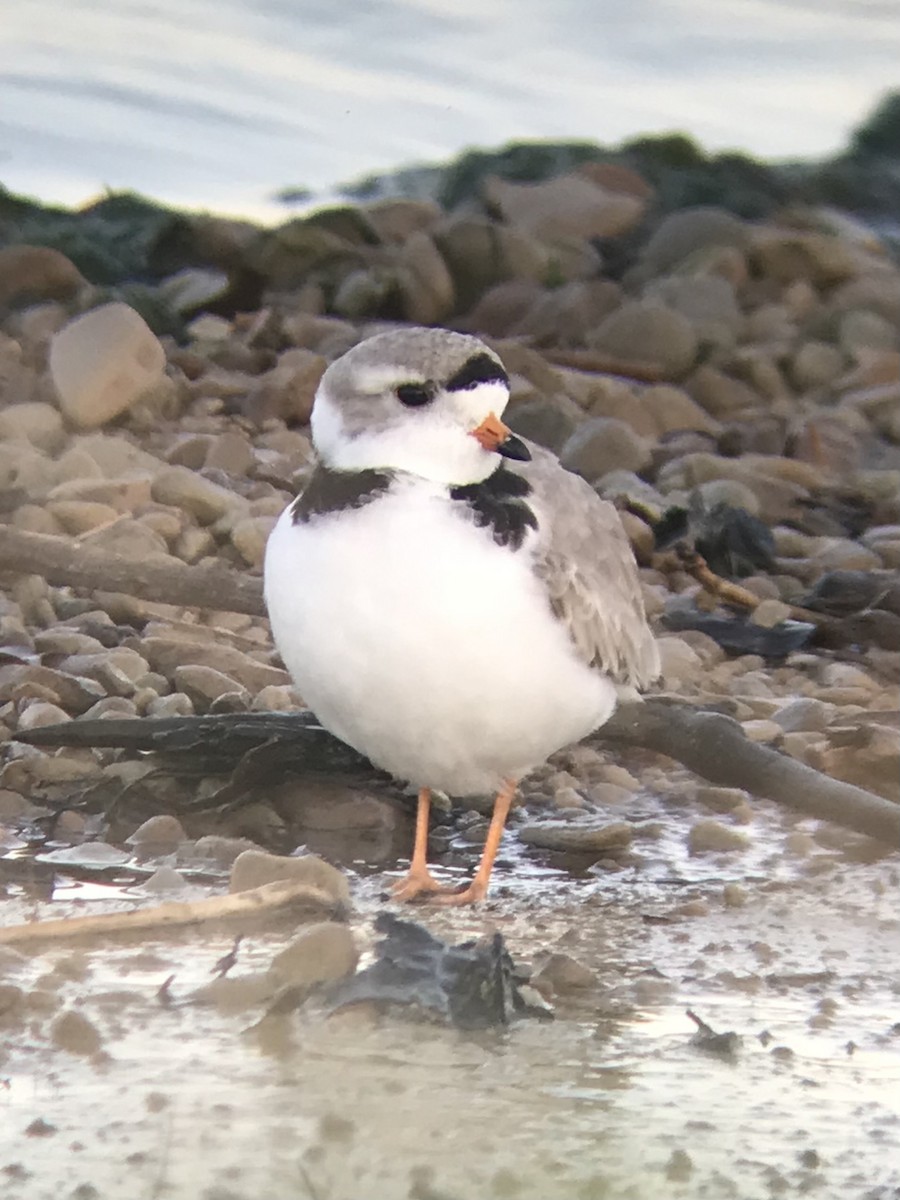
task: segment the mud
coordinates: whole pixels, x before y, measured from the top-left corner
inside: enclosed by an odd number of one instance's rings
[[[267,1018],[251,982],[294,933],[282,925],[244,937],[224,989],[209,988],[217,962],[233,948],[230,934],[50,951],[31,957],[0,950],[0,1033],[2,1037],[0,1156],[1,1193],[17,1200],[116,1198],[382,1200],[496,1197],[651,1200],[661,1196],[754,1199],[785,1195],[892,1200],[900,1186],[900,930],[897,856],[859,854],[859,843],[762,808],[745,853],[690,857],[677,815],[639,867],[573,872],[548,865],[508,836],[492,897],[479,911],[415,911],[432,931],[453,942],[500,929],[517,961],[539,967],[550,952],[569,955],[586,969],[580,985],[550,995],[555,1021],[518,1021],[506,1031],[472,1034],[394,1014],[352,1010],[327,1018],[314,1006]],[[9,920],[125,909],[147,899],[141,887],[79,881],[60,874],[50,900],[35,899],[22,884],[8,884]],[[385,906],[386,875],[352,875],[353,929],[366,963],[371,958],[372,917]],[[732,1058],[704,1053],[687,1010],[741,1039]],[[196,898],[222,888],[210,882],[188,888]]]

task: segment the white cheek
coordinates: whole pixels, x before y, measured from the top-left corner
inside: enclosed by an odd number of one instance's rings
[[[313,444],[324,462],[333,463],[339,454],[342,443],[345,439],[344,427],[339,412],[325,389],[320,385],[316,395],[310,421]]]
[[[406,418],[387,428],[348,437],[339,408],[320,384],[311,419],[312,441],[321,459],[333,469],[354,470],[388,468],[404,471],[441,483],[464,484],[480,481],[497,467],[496,455],[485,452],[470,434],[490,413],[501,414],[508,400],[508,390],[500,381],[480,384],[468,390],[437,396],[433,410],[410,410]]]
[[[464,424],[473,428],[482,422],[490,412],[499,417],[503,413],[509,398],[509,388],[501,381],[484,382],[466,390],[447,394],[452,400],[455,411]]]

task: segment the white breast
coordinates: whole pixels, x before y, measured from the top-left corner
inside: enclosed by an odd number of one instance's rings
[[[611,682],[578,659],[534,572],[527,544],[519,552],[495,545],[489,530],[472,526],[439,486],[414,479],[356,510],[346,510],[296,526],[288,509],[273,529],[265,559],[265,593],[276,644],[304,699],[327,729],[400,779],[459,795],[491,791],[505,778],[518,777],[559,748],[585,736],[611,716],[617,694]]]

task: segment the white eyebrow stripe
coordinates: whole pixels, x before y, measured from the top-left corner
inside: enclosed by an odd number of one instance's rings
[[[391,390],[404,383],[425,383],[426,381],[419,371],[405,369],[393,364],[374,365],[360,369],[354,383],[355,390],[367,395],[381,394],[386,391]]]

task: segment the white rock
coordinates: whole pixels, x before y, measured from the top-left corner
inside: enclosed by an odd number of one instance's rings
[[[672,636],[664,636],[657,639],[661,663],[661,673],[664,680],[670,684],[674,681],[690,680],[702,671],[702,661],[696,651],[683,639]]]
[[[64,414],[76,425],[86,429],[101,426],[129,409],[141,396],[161,381],[165,365],[165,353],[159,341],[139,314],[124,303],[111,303],[95,309],[69,322],[51,341],[49,360],[50,373]]]
[[[751,614],[750,622],[762,628],[771,629],[788,619],[791,614],[791,607],[776,599],[764,599]]]

